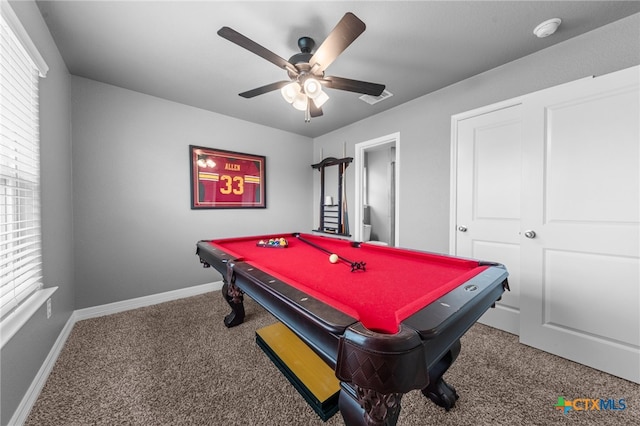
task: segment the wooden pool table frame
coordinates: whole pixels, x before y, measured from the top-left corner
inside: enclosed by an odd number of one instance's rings
[[[507,272],[503,265],[492,263],[479,263],[488,265],[487,269],[402,321],[396,334],[379,333],[367,329],[356,319],[311,296],[210,244],[214,240],[197,242],[197,253],[204,267],[214,267],[223,277],[222,294],[233,311],[223,319],[227,327],[237,326],[244,321],[243,293],[248,295],[294,332],[332,368],[341,382],[339,402],[340,411],[347,425],[395,425],[400,411],[400,402],[403,394],[418,388],[436,404],[448,410],[453,407],[458,396],[454,388],[441,378],[459,354],[461,337],[502,295],[508,287]]]

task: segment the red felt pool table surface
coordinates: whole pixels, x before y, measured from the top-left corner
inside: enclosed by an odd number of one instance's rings
[[[423,252],[381,246],[364,243],[355,248],[349,240],[305,234],[299,234],[303,238],[351,261],[366,263],[366,271],[351,271],[351,266],[341,261],[334,264],[329,262],[329,255],[289,234],[284,233],[254,237],[219,239],[209,243],[311,296],[355,318],[370,330],[388,333],[397,333],[400,322],[488,268],[476,261]],[[258,240],[283,237],[288,241],[288,248],[268,248],[257,246]]]

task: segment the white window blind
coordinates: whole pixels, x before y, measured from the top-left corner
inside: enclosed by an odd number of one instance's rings
[[[2,320],[31,295],[42,287],[40,207],[40,187],[38,81],[40,72],[32,57],[30,50],[32,45],[25,45],[24,38],[15,32],[16,23],[7,18],[4,6],[1,20],[0,93],[1,101],[0,120],[0,320]]]

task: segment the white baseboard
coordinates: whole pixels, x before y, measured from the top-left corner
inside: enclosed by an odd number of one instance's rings
[[[81,320],[103,316],[148,306],[197,295],[222,289],[223,282],[219,281],[167,292],[94,307],[76,310],[72,313],[31,384],[8,424],[14,426],[23,425],[38,397],[60,353],[76,322]]]
[[[22,425],[26,420],[41,391],[44,386],[49,375],[76,321],[73,312],[59,335],[45,360],[39,370],[24,396],[22,400],[8,424],[11,425]]]
[[[219,281],[167,292],[127,300],[88,308],[81,309],[74,311],[76,317],[76,321],[108,315],[148,306],[197,295],[221,289],[223,282]]]

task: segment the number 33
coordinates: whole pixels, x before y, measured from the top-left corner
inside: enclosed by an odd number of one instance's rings
[[[220,193],[224,194],[228,194],[232,193],[236,195],[242,195],[244,192],[244,181],[243,177],[239,176],[232,177],[228,175],[220,175],[220,180],[224,181],[225,185],[220,188]]]

